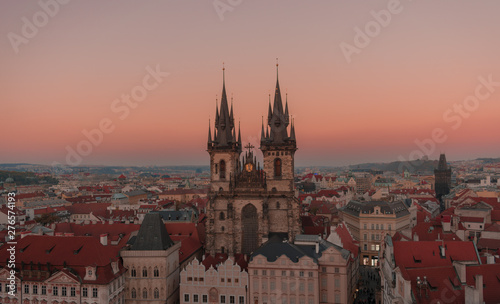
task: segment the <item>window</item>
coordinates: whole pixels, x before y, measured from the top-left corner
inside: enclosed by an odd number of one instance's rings
[[[76,289],[75,287],[71,287],[70,290],[70,295],[71,297],[75,297],[76,295]]]
[[[223,160],[221,160],[220,163],[220,171],[219,178],[221,179],[225,179],[226,167],[225,161]]]
[[[367,241],[367,237],[368,238],[366,233],[365,235],[364,233],[364,240]]]
[[[137,297],[136,290],[135,288],[132,288],[131,293],[131,298],[134,299]]]
[[[304,277],[304,271],[300,271],[299,274],[300,277]]]
[[[286,271],[282,271],[282,275],[281,273],[282,276],[286,276]]]
[[[392,229],[391,228],[391,224],[388,225],[388,230],[391,231]]]
[[[336,278],[335,278],[334,282],[334,286],[338,288],[339,286],[340,288],[340,279]]]
[[[367,244],[364,244],[364,251],[365,251],[369,250],[367,248]]]
[[[340,303],[341,302],[340,298],[340,294],[335,294],[335,303]]]
[[[32,288],[33,294],[38,294],[38,285],[33,285]],[[0,285],[0,292],[1,290],[1,283]]]
[[[267,285],[268,287],[267,280],[262,280],[262,289],[263,291],[267,291]]]
[[[225,304],[226,302],[226,296],[225,295],[221,295],[220,298],[220,302],[221,304]]]
[[[286,292],[287,290],[287,283],[286,282],[282,282],[282,287],[281,285],[282,292]]]
[[[58,296],[58,288],[59,287],[55,286],[53,288],[53,294],[54,296]]]
[[[275,276],[275,271],[273,270],[271,270],[270,273],[271,276]]]
[[[374,224],[371,224],[371,229],[374,230]]]
[[[67,296],[67,287],[63,286],[61,289],[61,295],[63,296]]]
[[[1,282],[0,284],[0,292],[2,292],[2,286],[3,286]]]
[[[376,234],[376,240],[379,240],[379,236],[380,238],[379,234]]]
[[[24,292],[25,294],[29,294],[29,289],[30,291],[29,285],[25,284],[27,285],[24,285]]]
[[[225,216],[224,212],[220,212],[219,217],[220,220],[225,220]]]
[[[229,299],[229,303],[231,304],[235,304],[235,296],[230,296]]]
[[[313,272],[308,272],[308,277],[313,277]]]
[[[282,166],[281,159],[277,158],[274,162],[274,173],[275,177],[281,177],[282,173]]]
[[[156,266],[154,269],[154,277],[159,277],[159,270]]]
[[[326,267],[322,267],[322,273],[326,273],[327,271]]]
[[[375,235],[373,234],[371,234],[371,240],[373,241],[375,239]]]
[[[364,224],[364,228],[366,231],[367,228],[367,224],[365,222]]]
[[[93,298],[97,298],[98,296],[98,290],[97,288],[93,288],[92,291],[92,296]]]
[[[299,290],[300,292],[304,292],[305,288],[304,282],[302,280],[299,284]]]
[[[202,295],[202,302],[204,303],[208,303],[208,295]]]
[[[239,296],[239,304],[244,304],[245,303],[244,298],[244,296]]]
[[[376,224],[376,230],[379,230],[379,224]]]
[[[335,268],[335,273],[339,273],[340,271],[340,269],[339,268]]]
[[[293,277],[294,277],[294,271],[290,271],[290,276]]]
[[[198,294],[194,294],[193,297],[193,301],[194,303],[198,303],[199,302],[199,298]]]
[[[265,276],[267,275],[267,270],[262,270],[262,275]]]
[[[276,209],[280,209],[280,203],[278,202],[276,202]]]
[[[83,297],[87,297],[88,296],[87,293],[87,289],[85,286],[82,291],[83,295]],[[46,286],[42,286],[41,294],[44,295],[46,294]]]
[[[131,271],[130,275],[131,273],[131,277],[136,277],[136,270],[137,269],[133,268],[132,267]]]
[[[308,292],[311,293],[313,292],[313,282],[309,282],[308,285]]]
[[[159,294],[159,289],[157,288],[155,288],[154,293],[154,297],[155,299],[159,299],[160,295]]]
[[[143,288],[142,294],[142,298],[145,299],[149,298],[148,297],[148,293],[146,288]]]
[[[327,284],[327,279],[326,278],[322,278],[321,280],[321,284],[322,288],[326,288]]]
[[[143,277],[147,277],[148,276],[147,269],[146,267],[143,267],[142,274]]]
[[[327,302],[327,293],[325,292],[323,292],[321,296],[323,302]]]
[[[184,302],[189,302],[190,301],[190,297],[189,294],[184,294]]]
[[[381,230],[384,230],[384,224],[381,224]]]
[[[274,280],[271,280],[270,283],[270,287],[271,291],[275,290],[276,288],[276,284]]]

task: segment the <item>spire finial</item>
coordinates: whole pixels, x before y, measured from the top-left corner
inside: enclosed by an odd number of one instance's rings
[[[278,69],[279,65],[278,58],[276,58],[276,65],[277,77],[278,75]]]
[[[223,75],[223,85],[225,85],[225,65],[223,61],[223,69],[222,67]]]

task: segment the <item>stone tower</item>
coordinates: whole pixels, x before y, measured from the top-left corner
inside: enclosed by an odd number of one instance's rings
[[[209,126],[208,149],[210,156],[211,184],[207,211],[206,238],[206,249],[210,254],[221,253],[235,254],[239,253],[250,254],[272,236],[291,240],[300,232],[299,203],[294,194],[294,152],[296,151],[295,132],[292,124],[289,131],[288,104],[284,110],[277,81],[274,108],[269,110],[269,127],[266,135],[262,129],[261,149],[264,154],[264,169],[257,161],[251,143],[245,146],[246,152],[239,158],[242,150],[240,130],[235,137],[232,106],[228,109],[224,83],[220,109],[216,108],[215,129],[213,135]]]
[[[445,206],[443,201],[442,196],[446,195],[450,193],[451,185],[451,168],[448,167],[445,154],[441,154],[439,159],[438,168],[434,170],[435,176],[435,191],[436,197],[440,202],[440,207],[441,211],[445,211]]]

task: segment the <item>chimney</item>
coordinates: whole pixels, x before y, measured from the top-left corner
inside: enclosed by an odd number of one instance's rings
[[[441,247],[440,245],[440,253],[441,257],[444,257],[442,258],[446,257],[446,250],[443,244]]]
[[[475,286],[477,293],[478,291],[478,296],[480,303],[483,303],[483,276],[481,275],[476,275],[475,280]]]
[[[493,255],[489,254],[486,256],[487,260],[487,264],[495,264],[495,257]]]
[[[315,247],[315,251],[318,255],[319,251],[319,242],[316,242]]]
[[[419,237],[416,232],[415,232],[413,236],[413,241],[419,241]]]
[[[108,234],[101,234],[100,237],[100,241],[102,245],[107,246],[108,240]]]

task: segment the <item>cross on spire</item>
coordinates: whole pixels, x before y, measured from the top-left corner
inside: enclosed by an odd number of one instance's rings
[[[253,150],[254,146],[250,143],[248,143],[244,148],[248,149],[248,150],[250,153],[252,148]]]

